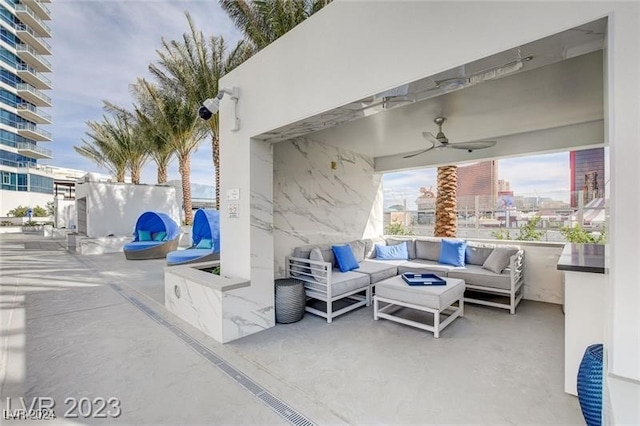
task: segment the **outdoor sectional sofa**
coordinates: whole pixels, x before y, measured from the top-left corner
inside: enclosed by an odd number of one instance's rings
[[[505,246],[487,243],[466,242],[464,257],[464,266],[456,266],[440,263],[441,238],[429,237],[421,237],[413,239],[388,238],[355,240],[349,243],[358,263],[358,268],[347,272],[342,272],[337,267],[331,244],[300,246],[293,249],[293,255],[286,258],[286,276],[303,281],[308,301],[306,311],[325,318],[329,324],[335,317],[362,306],[369,306],[376,283],[405,272],[422,273],[433,273],[440,276],[463,279],[466,285],[465,302],[507,309],[513,314],[523,297],[524,285],[524,252],[519,246]],[[407,244],[408,259],[396,260],[383,260],[376,258],[376,244],[390,246]],[[324,302],[327,308],[322,309],[312,299]],[[495,300],[497,296],[508,299],[508,301]]]

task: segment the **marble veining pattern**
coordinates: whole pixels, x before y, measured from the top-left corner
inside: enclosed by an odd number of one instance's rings
[[[381,175],[374,174],[374,159],[356,153],[316,142],[307,138],[298,138],[274,145],[274,236],[276,276],[284,276],[284,258],[291,253],[293,247],[308,244],[347,241],[360,238],[377,236],[382,233],[382,214]],[[336,169],[331,169],[334,161]]]

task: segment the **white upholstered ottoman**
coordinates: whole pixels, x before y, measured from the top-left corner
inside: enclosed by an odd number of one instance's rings
[[[374,309],[374,320],[382,318],[434,332],[434,338],[439,338],[439,333],[455,319],[459,316],[463,316],[464,304],[463,300],[465,288],[465,280],[453,278],[442,278],[448,283],[443,286],[410,286],[399,275],[379,282],[375,284]],[[433,326],[397,316],[392,314],[404,307],[434,314]],[[445,319],[441,321],[441,314],[447,314]]]

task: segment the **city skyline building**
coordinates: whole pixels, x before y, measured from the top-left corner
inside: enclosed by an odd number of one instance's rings
[[[46,22],[51,20],[51,13],[46,4],[51,0],[8,0],[0,3],[0,183],[0,216],[6,215],[9,210],[19,205],[35,206],[45,204],[53,199],[54,187],[54,180],[50,172],[39,164],[39,160],[52,159],[53,155],[51,150],[40,145],[52,141],[52,134],[41,127],[52,124],[51,115],[41,109],[52,107],[51,98],[44,93],[51,89],[51,80],[43,73],[51,73],[51,63],[44,57],[52,55],[50,44],[45,40],[51,37],[51,31]]]
[[[569,159],[570,171],[571,207],[578,207],[577,191],[583,191],[583,199],[585,204],[596,198],[603,198],[606,180],[605,173],[605,157],[604,148],[589,149],[576,151],[571,151]]]
[[[498,162],[495,160],[489,160],[467,165],[458,166],[457,171],[457,199],[459,211],[468,210],[474,210],[476,206],[476,196],[479,196],[479,210],[491,210],[496,208],[498,188]]]

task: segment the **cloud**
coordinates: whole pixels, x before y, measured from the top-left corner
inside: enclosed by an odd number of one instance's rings
[[[52,20],[50,24],[53,36],[49,41],[52,47],[53,54],[49,59],[52,64],[53,72],[50,77],[53,87],[51,94],[54,106],[50,113],[54,123],[48,130],[52,132],[55,142],[46,148],[54,150],[54,159],[47,162],[58,166],[106,173],[102,169],[75,153],[72,146],[81,144],[81,139],[86,138],[86,120],[99,120],[103,114],[101,101],[106,100],[127,107],[132,103],[128,87],[139,77],[149,78],[148,66],[157,59],[156,50],[160,49],[163,36],[166,40],[179,39],[189,30],[184,11],[190,13],[197,27],[208,37],[212,35],[223,36],[231,49],[242,37],[216,1],[60,1],[51,2]],[[213,177],[211,149],[206,140],[192,159],[192,182],[211,184]],[[156,181],[155,165],[149,164],[143,173],[143,182],[151,183]],[[176,164],[171,164],[170,178],[179,177]]]

